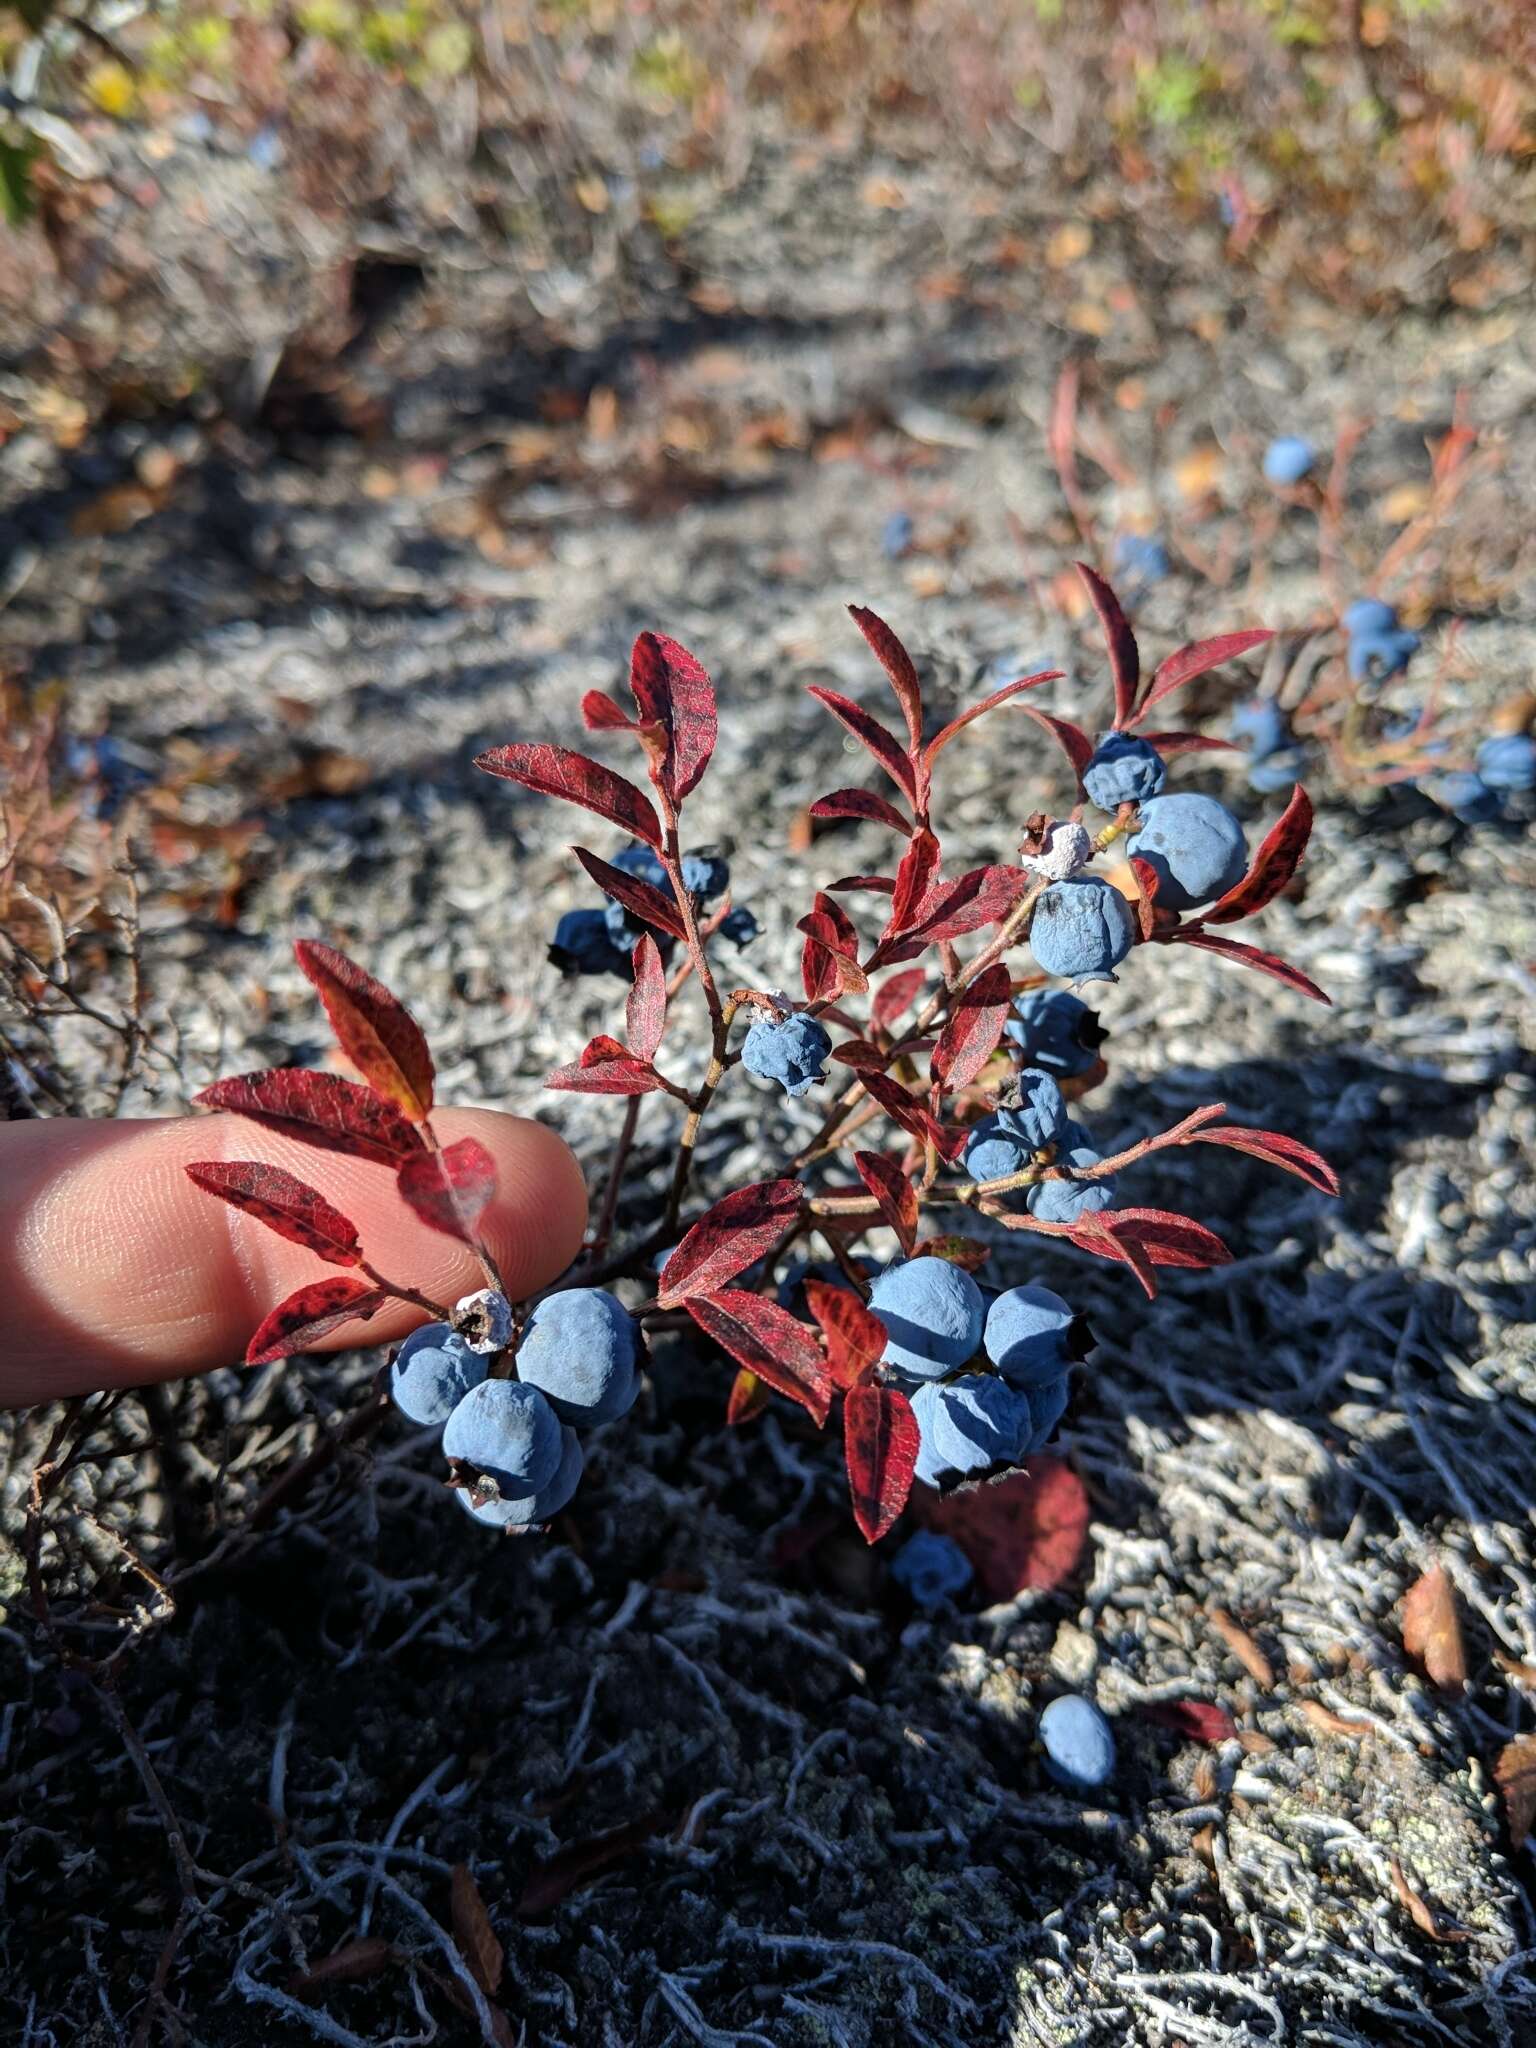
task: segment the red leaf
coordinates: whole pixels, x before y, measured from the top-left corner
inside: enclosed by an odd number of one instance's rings
[[[423,1146],[417,1130],[393,1105],[368,1088],[328,1073],[291,1068],[258,1072],[217,1081],[192,1099],[201,1107],[238,1113],[261,1125],[315,1146],[391,1166]]]
[[[839,892],[866,891],[887,894],[894,894],[895,883],[893,878],[868,875],[854,875],[827,884],[829,890]]]
[[[1158,667],[1143,700],[1127,724],[1138,725],[1153,706],[1181,686],[1213,668],[1269,641],[1274,636],[1268,628],[1235,632],[1187,645],[1167,657]]]
[[[1258,913],[1290,884],[1304,855],[1313,822],[1313,807],[1303,787],[1297,785],[1285,810],[1265,838],[1244,877],[1200,916],[1201,925],[1230,923]]]
[[[805,1325],[771,1299],[744,1290],[729,1288],[689,1297],[685,1304],[688,1313],[730,1356],[778,1392],[804,1406],[820,1427],[827,1421],[833,1390],[821,1349]]]
[[[405,1007],[387,988],[337,950],[318,941],[300,940],[294,946],[297,963],[319,993],[339,1045],[373,1091],[399,1109],[411,1123],[423,1121],[433,1105],[434,1066],[424,1035]]]
[[[747,1185],[722,1198],[689,1230],[667,1260],[658,1280],[658,1305],[671,1308],[693,1295],[712,1293],[772,1249],[801,1212],[806,1193],[798,1181],[787,1178]]]
[[[1437,1561],[1409,1589],[1402,1602],[1401,1634],[1405,1654],[1439,1691],[1455,1694],[1465,1691],[1469,1674],[1462,1631],[1452,1583],[1444,1566]]]
[[[858,933],[845,911],[832,897],[823,892],[816,892],[812,912],[798,922],[797,929],[811,933],[836,956],[857,963],[860,947]]]
[[[935,1119],[924,1106],[899,1083],[887,1075],[868,1072],[860,1076],[865,1090],[899,1126],[924,1143],[934,1141],[942,1156],[948,1157],[954,1147],[954,1135]],[[959,1143],[962,1148],[966,1138],[960,1133]]]
[[[944,885],[924,904],[922,921],[915,927],[915,935],[932,943],[961,936],[1002,921],[1031,885],[1031,877],[1021,868],[999,865],[971,870],[953,883]]]
[[[1030,706],[1023,706],[1024,711],[1054,737],[1073,768],[1080,791],[1082,784],[1082,776],[1094,752],[1094,742],[1084,731],[1072,722]]]
[[[476,757],[475,765],[487,773],[518,783],[541,794],[558,797],[598,814],[659,851],[663,839],[655,811],[646,796],[631,782],[588,757],[549,743],[521,743],[492,749]]]
[[[546,1078],[544,1086],[553,1091],[592,1094],[630,1096],[654,1092],[663,1085],[649,1060],[639,1056],[605,1034],[599,1034],[586,1044],[576,1061],[554,1070]]]
[[[909,654],[892,629],[872,611],[857,605],[849,605],[850,613],[889,678],[906,723],[912,757],[916,758],[921,751],[923,720],[921,689],[917,672]]]
[[[860,1383],[880,1360],[889,1338],[884,1326],[858,1296],[849,1289],[808,1278],[803,1283],[807,1303],[827,1342],[827,1368],[837,1387],[845,1391]]]
[[[825,704],[839,720],[868,750],[901,790],[915,809],[918,804],[916,776],[911,763],[893,735],[865,709],[845,696],[819,685],[810,685],[809,693]]]
[[[1207,1126],[1194,1135],[1191,1141],[1216,1143],[1250,1154],[1296,1175],[1321,1192],[1337,1197],[1340,1192],[1339,1178],[1328,1162],[1315,1151],[1286,1135],[1253,1128],[1232,1126]]]
[[[1156,1297],[1157,1287],[1151,1261],[1133,1235],[1122,1236],[1117,1229],[1113,1215],[1088,1213],[1065,1226],[1065,1235],[1080,1247],[1097,1255],[1124,1263],[1132,1269],[1149,1300]]]
[[[1116,1234],[1135,1243],[1153,1265],[1205,1269],[1231,1264],[1233,1255],[1221,1238],[1204,1226],[1181,1214],[1155,1209],[1116,1209],[1111,1217]]]
[[[858,1071],[884,1072],[891,1056],[867,1040],[855,1038],[833,1046],[829,1057]]]
[[[244,1363],[254,1367],[304,1350],[350,1320],[366,1320],[391,1298],[382,1290],[358,1280],[339,1275],[314,1281],[292,1293],[263,1319],[248,1343]]]
[[[1183,1699],[1148,1703],[1141,1707],[1143,1717],[1186,1738],[1214,1745],[1234,1737],[1237,1732],[1236,1724],[1228,1709],[1214,1703]]]
[[[470,1136],[454,1141],[440,1152],[417,1155],[401,1166],[396,1180],[399,1192],[413,1212],[433,1229],[473,1246],[479,1222],[497,1187],[495,1161],[486,1147]]]
[[[915,1190],[908,1175],[888,1156],[865,1151],[854,1151],[854,1164],[864,1184],[879,1204],[883,1219],[896,1234],[904,1254],[911,1257],[918,1223],[918,1205]]]
[[[923,1239],[916,1244],[914,1255],[941,1258],[974,1274],[982,1269],[990,1257],[990,1248],[980,1241],[957,1234],[941,1234]]]
[[[1140,675],[1139,650],[1132,630],[1115,594],[1107,582],[1086,563],[1075,564],[1101,624],[1109,656],[1115,696],[1114,727],[1123,729],[1134,710]]]
[[[1130,906],[1137,923],[1139,940],[1145,942],[1152,940],[1159,929],[1159,913],[1156,898],[1161,879],[1149,861],[1139,855],[1132,855],[1128,862],[1138,890]],[[1178,914],[1170,912],[1163,915],[1164,925],[1171,918],[1173,922],[1169,929],[1178,923]]]
[[[964,1087],[980,1072],[999,1042],[1011,1003],[1011,981],[1006,965],[1000,961],[987,968],[963,989],[930,1059],[930,1076],[942,1088],[955,1091]]]
[[[1226,751],[1237,752],[1242,750],[1233,742],[1186,731],[1158,731],[1140,735],[1166,759],[1183,753]]]
[[[362,1258],[356,1227],[314,1189],[283,1169],[257,1162],[195,1162],[185,1167],[190,1178],[199,1186],[260,1221],[285,1238],[307,1247],[330,1264],[355,1267]]]
[[[617,868],[581,846],[572,849],[587,873],[605,893],[614,898],[643,923],[678,939],[685,938],[685,926],[677,903],[651,883]]]
[[[582,1882],[640,1851],[646,1842],[669,1826],[669,1816],[655,1813],[569,1844],[533,1864],[515,1908],[520,1919],[533,1919],[549,1912]]]
[[[694,656],[667,635],[642,631],[633,645],[630,684],[643,719],[661,727],[668,742],[660,773],[662,786],[674,805],[680,805],[701,780],[714,749],[718,731],[715,693],[710,677]]]
[[[934,882],[940,859],[939,840],[925,827],[917,830],[911,839],[898,868],[890,915],[883,937],[896,937],[906,932],[917,919]]]
[[[845,1399],[843,1422],[845,1455],[855,1520],[868,1543],[874,1544],[892,1527],[907,1503],[920,1446],[919,1428],[908,1397],[895,1387],[868,1383],[851,1388]]]
[[[752,1421],[766,1409],[772,1391],[764,1381],[746,1367],[741,1367],[735,1375],[727,1405],[727,1424],[733,1426],[740,1426]]]
[[[918,1513],[926,1526],[950,1535],[969,1556],[983,1590],[992,1601],[1010,1600],[1025,1589],[1054,1590],[1075,1575],[1088,1537],[1090,1506],[1086,1490],[1072,1468],[1058,1457],[1037,1454],[1026,1470],[944,1497],[921,1494]]]
[[[807,1001],[813,1003],[823,1000],[838,990],[838,959],[825,938],[817,936],[809,927],[818,921],[810,917],[800,922],[807,932],[802,948],[801,961],[802,985]],[[823,931],[830,931],[830,921],[820,920]]]
[[[630,1051],[649,1064],[659,1047],[664,1030],[667,1005],[666,979],[655,940],[648,933],[642,935],[632,953],[632,985],[626,1002],[626,1033]]]
[[[581,712],[584,725],[588,731],[610,730],[624,730],[636,732],[642,729],[606,692],[591,690],[585,693],[581,701]]]
[[[926,968],[912,968],[893,975],[881,984],[871,1004],[871,1022],[875,1026],[889,1031],[909,1008],[926,983],[928,976]]]
[[[1059,678],[1062,671],[1043,671],[1012,680],[958,716],[943,728],[928,745],[924,761],[930,771],[937,756],[959,732],[971,723],[1022,692]]]
[[[450,1877],[450,1915],[455,1943],[481,1991],[489,1997],[494,1996],[499,1988],[505,1967],[504,1951],[495,1933],[482,1897],[467,1864],[453,1865]]]
[[[1331,998],[1299,969],[1268,952],[1239,941],[1196,928],[1183,928],[1172,934],[1170,942],[1187,943],[1267,974],[1316,1001],[1331,1006]]]
[[[886,825],[906,836],[911,834],[912,826],[889,802],[873,792],[850,788],[835,791],[815,800],[810,807],[810,816],[822,818],[855,818]]]

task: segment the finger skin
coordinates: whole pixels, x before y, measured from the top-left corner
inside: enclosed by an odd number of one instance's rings
[[[97,1389],[162,1380],[239,1361],[256,1326],[288,1293],[338,1270],[196,1186],[184,1170],[193,1161],[257,1160],[280,1166],[314,1186],[357,1225],[367,1259],[382,1274],[446,1304],[485,1282],[472,1252],[420,1222],[399,1199],[390,1168],[307,1146],[231,1114],[192,1118],[109,1122],[34,1120],[0,1126],[0,1189],[10,1229],[0,1248],[0,1406],[17,1406]],[[558,1277],[580,1248],[587,1201],[579,1166],[559,1136],[538,1123],[484,1110],[442,1111],[433,1118],[442,1142],[473,1134],[497,1161],[499,1188],[484,1220],[486,1236],[514,1301]],[[424,1318],[417,1308],[393,1302],[366,1323],[347,1323],[315,1348],[330,1350],[397,1340]]]

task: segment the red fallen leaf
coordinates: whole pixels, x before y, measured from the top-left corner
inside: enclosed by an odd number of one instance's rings
[[[485,1146],[470,1136],[454,1141],[440,1152],[423,1154],[406,1161],[397,1174],[397,1187],[413,1213],[435,1230],[473,1246],[480,1219],[497,1190],[495,1161]]]
[[[977,1240],[956,1234],[942,1234],[925,1238],[915,1245],[914,1256],[938,1257],[974,1273],[980,1271],[990,1258],[990,1247]]]
[[[882,938],[899,937],[916,922],[936,876],[940,859],[940,842],[925,826],[914,833],[898,867],[889,919]]]
[[[1242,751],[1235,742],[1185,731],[1158,731],[1140,735],[1166,759],[1189,752]]]
[[[1052,1590],[1066,1583],[1077,1571],[1087,1539],[1091,1511],[1086,1489],[1072,1468],[1058,1457],[1038,1454],[1025,1469],[983,1485],[941,1497],[923,1490],[918,1495],[918,1514],[925,1526],[951,1536],[969,1556],[983,1590],[992,1601],[1007,1601],[1026,1589]]]
[[[589,1041],[575,1061],[552,1071],[545,1079],[544,1086],[552,1091],[628,1096],[645,1095],[662,1087],[661,1079],[649,1061],[621,1045],[611,1037],[600,1034]]]
[[[1341,1192],[1339,1178],[1330,1165],[1317,1152],[1284,1134],[1237,1126],[1208,1126],[1195,1133],[1189,1142],[1216,1143],[1250,1154],[1296,1175],[1321,1192],[1335,1197]]]
[[[1166,942],[1187,943],[1267,974],[1316,1001],[1331,1007],[1331,998],[1299,969],[1272,954],[1242,942],[1194,928],[1185,928],[1172,933]]]
[[[719,1288],[773,1248],[801,1212],[806,1192],[798,1181],[784,1178],[738,1188],[713,1205],[685,1235],[664,1265],[658,1281],[658,1305],[663,1308],[674,1307],[692,1295],[709,1293]]]
[[[653,1837],[669,1826],[669,1816],[657,1812],[570,1844],[533,1864],[515,1908],[520,1919],[535,1919],[549,1912],[579,1885],[639,1851]]]
[[[1518,1851],[1536,1827],[1536,1733],[1512,1738],[1500,1751],[1493,1767],[1493,1776],[1503,1796],[1511,1840]]]
[[[390,1942],[380,1937],[363,1937],[346,1943],[330,1955],[313,1962],[307,1969],[290,1975],[287,1986],[290,1995],[305,2000],[329,1986],[366,1981],[380,1973],[397,1953]]]
[[[834,791],[816,800],[808,807],[812,818],[853,818],[886,825],[908,837],[914,828],[889,802],[873,792],[850,788]]]
[[[827,706],[851,734],[861,742],[895,783],[916,810],[918,806],[916,775],[911,762],[892,734],[864,708],[841,694],[819,685],[810,685],[809,693]]]
[[[521,743],[491,749],[476,757],[475,765],[485,772],[518,783],[538,793],[558,797],[596,813],[657,850],[662,846],[661,830],[654,809],[643,793],[632,782],[585,756],[549,743]]]
[[[576,845],[572,850],[583,867],[604,893],[614,898],[643,923],[679,940],[685,938],[685,927],[678,904],[653,884],[619,869],[582,847]]]
[[[1237,1735],[1237,1726],[1230,1712],[1219,1704],[1182,1699],[1144,1704],[1140,1709],[1142,1717],[1187,1738],[1215,1745]]]
[[[808,1278],[803,1284],[807,1303],[827,1342],[827,1368],[836,1386],[844,1392],[863,1381],[883,1354],[888,1340],[885,1326],[852,1290]]]
[[[888,1075],[866,1072],[860,1076],[865,1090],[899,1126],[924,1143],[932,1142],[944,1160],[953,1159],[964,1147],[969,1133],[943,1125],[915,1098]]]
[[[350,1266],[359,1265],[362,1255],[356,1227],[316,1190],[280,1168],[257,1162],[194,1162],[185,1169],[194,1183],[271,1228],[276,1233],[311,1250],[331,1265]]]
[[[391,1297],[382,1290],[360,1281],[338,1275],[317,1280],[297,1290],[267,1314],[249,1341],[244,1363],[255,1367],[309,1349],[313,1344],[350,1320],[367,1320]]]
[[[392,1166],[424,1145],[416,1127],[390,1102],[369,1088],[328,1073],[287,1067],[224,1078],[192,1098],[199,1107],[238,1113],[261,1125],[317,1147]]]
[[[805,1325],[771,1299],[742,1289],[725,1289],[689,1296],[684,1305],[697,1324],[734,1359],[774,1389],[804,1407],[821,1427],[830,1413],[832,1385],[820,1347]]]
[[[639,723],[631,718],[613,698],[603,691],[591,690],[584,694],[581,703],[581,712],[584,725],[588,731],[611,730],[624,730],[638,733],[643,729]]]
[[[1099,619],[1106,643],[1114,685],[1115,701],[1114,727],[1123,728],[1134,711],[1140,676],[1139,652],[1133,632],[1114,592],[1106,580],[1087,564],[1079,562],[1075,566]]]
[[[938,755],[958,733],[971,723],[1026,690],[1035,688],[1060,677],[1062,671],[1042,671],[1010,681],[958,716],[942,729],[929,744],[924,757],[929,772]]]
[[[923,718],[920,682],[912,659],[894,631],[874,612],[858,605],[849,605],[850,614],[885,671],[903,714],[908,732],[911,753],[915,760],[921,751]]]
[[[1439,1944],[1456,1944],[1472,1940],[1471,1932],[1442,1917],[1441,1912],[1410,1883],[1399,1857],[1394,1854],[1389,1857],[1389,1868],[1395,1895],[1421,1932]]]
[[[756,1418],[768,1405],[771,1390],[766,1383],[746,1367],[741,1367],[734,1378],[727,1407],[727,1423],[739,1427]]]
[[[666,980],[657,945],[648,933],[641,936],[632,953],[632,983],[626,1004],[626,1033],[630,1051],[643,1061],[650,1062],[659,1048],[665,1025],[667,1003]]]
[[[453,1866],[450,1878],[450,1913],[454,1941],[480,1990],[488,1997],[493,1997],[499,1988],[505,1965],[504,1952],[491,1924],[483,1899],[468,1867],[461,1863]]]
[[[1313,826],[1313,808],[1305,791],[1298,783],[1282,816],[1268,833],[1243,879],[1200,916],[1201,925],[1229,923],[1258,913],[1290,884],[1302,859]]]
[[[666,736],[666,749],[660,769],[661,784],[674,805],[680,805],[701,780],[714,750],[718,729],[715,692],[710,677],[695,657],[672,638],[655,632],[642,632],[633,643],[630,684],[643,719],[660,727]]]
[[[1082,776],[1094,752],[1094,743],[1091,737],[1073,722],[1030,706],[1023,706],[1024,711],[1055,739],[1072,767],[1080,790],[1082,785]]]
[[[874,1544],[895,1524],[910,1495],[920,1444],[919,1428],[908,1397],[895,1387],[870,1382],[853,1387],[845,1397],[843,1423],[845,1457],[855,1520],[868,1543]]]
[[[1404,1652],[1438,1690],[1458,1694],[1466,1688],[1468,1672],[1464,1642],[1452,1584],[1444,1566],[1436,1562],[1414,1584],[1403,1598],[1401,1628]]]
[[[893,975],[881,984],[874,997],[871,1007],[871,1024],[888,1031],[908,1009],[927,983],[928,975],[926,968],[911,968]]]
[[[1004,919],[1032,884],[1032,878],[1021,868],[1004,865],[994,865],[969,871],[952,883],[943,885],[924,903],[922,921],[915,927],[914,936],[932,943],[963,936]]]
[[[1189,681],[1217,666],[1268,642],[1274,636],[1270,629],[1255,629],[1230,633],[1187,645],[1173,652],[1158,666],[1145,696],[1128,723],[1131,727],[1139,724],[1153,706]]]
[[[918,1223],[918,1205],[915,1191],[909,1177],[896,1162],[885,1155],[864,1151],[854,1151],[854,1165],[866,1187],[879,1204],[882,1217],[897,1236],[904,1254],[911,1257]]]
[[[963,990],[930,1058],[930,1076],[943,1089],[960,1090],[979,1074],[999,1042],[1011,1003],[1011,983],[1007,965],[998,961],[978,975]]]
[[[408,1011],[388,989],[339,951],[318,941],[300,940],[293,947],[298,965],[317,990],[340,1047],[373,1091],[395,1106],[412,1123],[424,1121],[433,1104],[434,1067],[426,1039]]]
[[[1177,1213],[1155,1209],[1117,1209],[1113,1213],[1116,1234],[1133,1242],[1153,1265],[1205,1269],[1231,1264],[1234,1255],[1220,1237],[1194,1220]]]

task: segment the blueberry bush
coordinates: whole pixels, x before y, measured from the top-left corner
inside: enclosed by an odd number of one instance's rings
[[[392,993],[331,947],[305,939],[296,953],[361,1081],[294,1069],[244,1075],[206,1089],[201,1102],[394,1167],[401,1197],[426,1224],[474,1248],[486,1286],[451,1305],[373,1267],[353,1225],[314,1187],[272,1166],[237,1162],[190,1167],[198,1184],[339,1267],[276,1306],[250,1340],[248,1362],[269,1362],[403,1298],[430,1318],[392,1358],[387,1392],[410,1421],[440,1429],[447,1481],[476,1522],[502,1533],[542,1528],[572,1500],[583,1470],[582,1430],[624,1416],[639,1392],[646,1324],[685,1317],[733,1375],[723,1394],[731,1421],[744,1424],[778,1395],[824,1426],[839,1408],[854,1517],[871,1543],[893,1528],[916,1482],[945,1495],[1018,1469],[1056,1433],[1091,1335],[1068,1301],[1040,1283],[988,1287],[989,1243],[954,1229],[974,1217],[1125,1265],[1151,1298],[1159,1267],[1211,1268],[1231,1255],[1204,1223],[1129,1199],[1135,1166],[1162,1148],[1212,1143],[1256,1155],[1333,1194],[1338,1182],[1324,1159],[1286,1136],[1226,1122],[1219,1102],[1108,1156],[1074,1112],[1107,1073],[1098,1018],[1078,993],[1159,945],[1195,945],[1326,1003],[1324,993],[1287,963],[1226,933],[1291,884],[1307,844],[1312,810],[1299,784],[1251,860],[1241,823],[1211,796],[1167,790],[1169,760],[1220,743],[1146,722],[1179,688],[1270,638],[1247,630],[1181,648],[1144,678],[1135,636],[1109,584],[1079,568],[1107,643],[1115,713],[1099,737],[1027,700],[1055,671],[1015,678],[929,737],[917,669],[898,639],[872,611],[852,615],[892,686],[902,730],[827,687],[811,690],[875,760],[895,794],[844,787],[816,800],[813,816],[872,821],[892,834],[891,872],[850,876],[818,892],[799,923],[801,995],[727,981],[721,966],[757,934],[749,913],[732,905],[726,861],[683,845],[684,808],[709,766],[717,735],[716,693],[702,664],[670,638],[647,631],[634,643],[630,710],[598,690],[582,700],[585,726],[638,749],[652,792],[593,758],[550,742],[511,742],[478,758],[485,772],[582,807],[626,835],[613,857],[574,849],[607,904],[561,918],[550,953],[563,973],[625,976],[624,1036],[597,1035],[546,1081],[549,1089],[628,1098],[598,1223],[577,1267],[535,1301],[511,1304],[479,1227],[495,1188],[492,1160],[473,1138],[440,1145],[432,1126],[434,1065],[422,1032]],[[1063,816],[1033,815],[1015,857],[948,874],[934,808],[941,757],[967,726],[1013,701],[1060,745],[1075,782]],[[701,1127],[737,1068],[797,1100],[821,1089],[829,1107],[776,1177],[723,1191],[695,1189]],[[665,1214],[653,1231],[613,1248],[641,1099],[671,1097],[681,1118]],[[1058,1766],[1076,1782],[1106,1771],[1101,1730],[1063,1721]],[[690,1016],[707,1033],[703,1073],[689,1083],[674,1048]],[[910,1568],[942,1599],[946,1558],[923,1553]],[[621,1281],[647,1290],[633,1310],[613,1289]],[[842,897],[878,906],[857,923]]]

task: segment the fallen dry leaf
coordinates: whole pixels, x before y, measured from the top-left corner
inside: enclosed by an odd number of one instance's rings
[[[1368,1724],[1347,1719],[1333,1712],[1318,1701],[1305,1700],[1297,1703],[1299,1710],[1312,1725],[1321,1732],[1344,1736],[1350,1739],[1360,1739],[1370,1733]]]
[[[1274,1689],[1275,1676],[1272,1664],[1255,1640],[1220,1606],[1212,1606],[1206,1610],[1209,1621],[1228,1649],[1258,1685],[1267,1690]]]
[[[952,1537],[970,1558],[983,1591],[994,1601],[1008,1600],[1026,1588],[1049,1590],[1061,1585],[1076,1572],[1087,1537],[1089,1502],[1081,1480],[1063,1460],[1042,1455],[1032,1460],[1028,1470],[942,1498],[919,1488],[913,1504],[925,1525]]]
[[[295,1997],[306,1999],[328,1986],[363,1981],[377,1974],[388,1964],[394,1953],[391,1943],[379,1937],[364,1937],[345,1944],[330,1955],[312,1963],[308,1969],[294,1974],[288,1981],[288,1991]]]
[[[461,1863],[452,1868],[450,1884],[450,1901],[452,1928],[455,1941],[480,1989],[489,1997],[494,1996],[501,1982],[505,1961],[503,1949],[491,1925],[488,1913],[475,1881],[467,1866]]]
[[[1468,1676],[1464,1644],[1451,1581],[1443,1566],[1435,1563],[1409,1590],[1402,1603],[1402,1638],[1405,1654],[1439,1690],[1458,1693],[1466,1686]]]
[[[1470,1939],[1468,1932],[1443,1921],[1435,1908],[1410,1885],[1398,1856],[1394,1855],[1389,1859],[1394,1892],[1421,1931],[1434,1941],[1442,1943],[1464,1942]]]
[[[1502,1748],[1495,1762],[1493,1776],[1502,1793],[1511,1836],[1518,1848],[1536,1827],[1536,1735],[1527,1734],[1513,1739]]]

